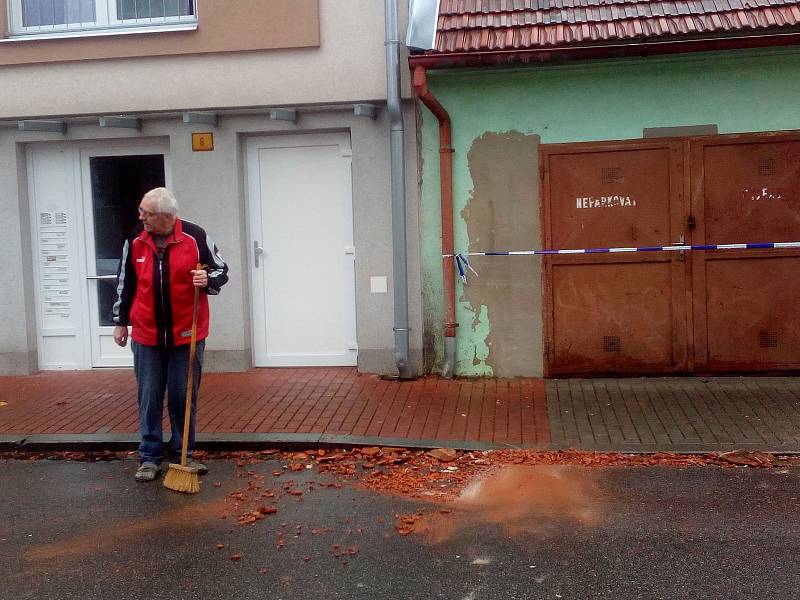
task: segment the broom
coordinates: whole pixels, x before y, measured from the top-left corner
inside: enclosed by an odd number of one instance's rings
[[[194,286],[194,295],[191,336],[189,356],[188,377],[186,396],[186,404],[182,443],[181,464],[170,464],[162,484],[169,489],[179,492],[191,494],[198,493],[200,489],[199,474],[198,468],[187,466],[188,445],[190,430],[191,412],[193,389],[193,376],[196,348],[196,343],[199,293],[199,288]],[[203,265],[197,263],[196,270],[202,269]]]

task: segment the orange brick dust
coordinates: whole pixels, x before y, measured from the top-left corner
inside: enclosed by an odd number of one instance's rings
[[[601,522],[603,495],[597,485],[594,473],[574,467],[555,466],[504,465],[494,467],[477,477],[462,490],[461,494],[441,508],[409,515],[398,515],[395,527],[401,535],[412,533],[422,535],[429,543],[439,543],[447,540],[459,531],[475,523],[499,525],[509,535],[541,533],[564,522],[585,526],[593,526]]]

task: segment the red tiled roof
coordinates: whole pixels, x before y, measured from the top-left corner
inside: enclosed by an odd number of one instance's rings
[[[437,27],[436,48],[425,54],[471,53],[530,50],[610,43],[647,42],[747,34],[752,35],[798,30],[800,26],[800,0],[441,0]]]

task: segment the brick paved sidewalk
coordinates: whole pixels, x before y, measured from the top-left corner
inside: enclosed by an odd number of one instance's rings
[[[331,443],[381,443],[385,445],[448,445],[468,447],[498,446],[543,446],[549,442],[543,380],[468,380],[448,381],[434,376],[409,382],[386,381],[375,376],[358,374],[354,368],[255,369],[245,373],[209,373],[203,375],[197,424],[198,438],[213,441],[286,441],[309,445],[321,440]],[[131,370],[96,370],[76,372],[47,372],[27,377],[0,377],[0,400],[9,403],[0,409],[0,435],[8,444],[17,439],[58,435],[64,440],[129,440],[138,432],[135,381]]]
[[[351,368],[255,369],[245,373],[211,373],[204,375],[198,418],[198,440],[206,444],[270,445],[291,444],[298,446],[368,444],[417,446],[573,448],[608,451],[719,451],[743,448],[800,453],[800,377],[696,377],[556,380],[514,379],[445,380],[433,376],[410,382],[387,381],[371,375],[361,375]],[[27,448],[119,444],[130,447],[138,437],[135,383],[131,370],[98,370],[74,372],[46,372],[27,377],[0,377],[0,435],[0,448],[8,449],[24,441]]]

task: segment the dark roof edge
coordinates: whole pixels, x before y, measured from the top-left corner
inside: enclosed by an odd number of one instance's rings
[[[467,52],[409,55],[409,64],[411,68],[419,66],[429,69],[438,69],[491,66],[508,66],[538,64],[556,61],[645,56],[739,49],[761,48],[796,45],[800,43],[800,31],[769,34],[760,34],[703,38],[692,38],[675,40],[636,42],[621,42],[614,44],[606,44],[511,50]]]

